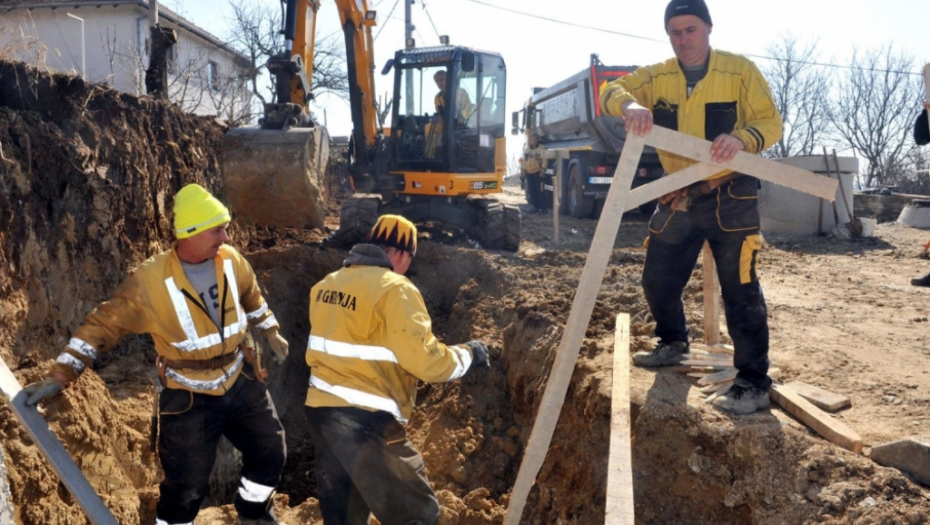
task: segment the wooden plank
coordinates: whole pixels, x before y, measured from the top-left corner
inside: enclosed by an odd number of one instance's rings
[[[709,375],[698,380],[697,384],[701,386],[731,381],[737,376],[737,371],[734,367],[733,369],[725,370]]]
[[[503,522],[504,525],[516,525],[520,522],[527,498],[546,456],[570,382],[571,377],[609,260],[635,173],[644,147],[644,138],[631,134],[626,141],[614,175],[615,183],[611,185],[580,279],[552,369],[534,423]]]
[[[692,343],[690,348],[716,354],[734,355],[735,351],[732,345],[725,345],[721,344],[709,345],[697,343]]]
[[[704,332],[704,343],[708,345],[718,344],[720,340],[719,305],[720,292],[716,267],[709,243],[705,241],[702,251],[703,257],[703,292],[704,314],[703,324]]]
[[[789,165],[768,160],[747,152],[740,152],[728,163],[716,163],[711,156],[711,142],[659,126],[653,126],[651,131],[646,136],[646,143],[659,149],[702,162],[746,174],[805,193],[833,201],[837,192],[838,181]]]
[[[733,383],[731,382],[726,382],[716,385],[712,385],[717,387],[704,401],[708,403],[712,403],[715,399],[719,397],[729,390]]]
[[[841,422],[832,417],[818,408],[791,389],[784,386],[775,384],[769,390],[770,398],[787,412],[801,421],[830,442],[859,454],[862,452],[863,443],[861,437],[854,431]]]
[[[838,394],[798,381],[790,382],[783,386],[792,390],[819,408],[831,412],[835,412],[844,408],[851,406],[851,400],[846,396]]]
[[[719,389],[725,387],[723,386],[729,387],[734,382],[730,381],[723,383],[717,383],[705,386],[699,388],[699,391],[704,394],[711,394],[715,392]]]
[[[630,317],[628,313],[621,313],[617,315],[615,334],[610,435],[605,521],[605,525],[634,525],[634,500],[631,449],[630,394]]]
[[[5,463],[2,448],[0,448],[0,525],[14,525],[15,507],[14,509],[11,493],[8,482]]]
[[[626,210],[632,210],[643,204],[659,198],[664,195],[703,180],[721,171],[720,167],[702,163],[698,163],[671,174],[666,175],[649,183],[631,190],[626,205]]]
[[[564,152],[560,150],[555,154],[556,164],[555,171],[552,182],[553,190],[553,208],[554,246],[558,247],[560,244],[559,221],[560,213],[560,206],[561,186],[562,174],[563,156]]]
[[[715,368],[719,370],[736,367],[732,362],[727,362],[708,360],[699,360],[696,359],[692,360],[686,360],[680,364],[694,367],[711,368]]]
[[[9,403],[14,413],[42,454],[49,462],[63,483],[83,510],[93,525],[119,525],[61,443],[53,433],[44,419],[34,407],[25,405],[26,396],[20,384],[3,359],[0,359],[0,393]]]
[[[692,372],[687,374],[689,377],[700,378],[708,377],[709,376],[713,374],[709,372]]]

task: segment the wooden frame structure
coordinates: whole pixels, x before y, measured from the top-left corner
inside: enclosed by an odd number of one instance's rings
[[[6,364],[0,357],[0,393],[9,403],[15,415],[76,501],[85,513],[92,525],[119,525],[61,443],[51,430],[47,423],[34,406],[25,405],[26,395],[18,381]]]
[[[697,182],[725,169],[730,169],[832,201],[837,190],[837,181],[788,165],[776,163],[745,152],[740,152],[729,162],[720,164],[713,161],[708,141],[654,125],[646,136],[628,135],[592,242],[551,372],[539,408],[517,477],[503,524],[517,525],[521,519],[526,500],[545,459],[564,401],[571,377],[608,263],[624,210],[631,209],[665,194]],[[646,143],[662,150],[699,161],[699,163],[630,191],[634,174]],[[608,515],[609,523],[623,523]]]

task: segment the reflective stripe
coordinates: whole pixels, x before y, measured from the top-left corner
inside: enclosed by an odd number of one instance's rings
[[[179,523],[172,524],[166,521],[156,518],[155,523],[155,525],[195,525],[195,522],[191,522]]]
[[[393,351],[385,347],[381,346],[359,345],[331,340],[318,336],[310,335],[308,342],[308,349],[321,352],[331,356],[353,358],[369,361],[382,361],[398,363],[397,358]]]
[[[239,495],[245,500],[251,502],[262,503],[268,500],[275,488],[253,482],[243,477],[240,479]]]
[[[273,327],[278,326],[278,323],[273,313],[264,321],[256,325],[256,329],[264,331]]]
[[[97,358],[97,353],[93,346],[90,345],[84,341],[76,338],[71,338],[67,346],[69,348],[80,354],[85,356],[93,360]]]
[[[260,308],[252,312],[248,312],[247,315],[248,319],[255,319],[259,317],[268,311],[268,306],[265,302]]]
[[[455,358],[456,363],[456,367],[449,378],[446,381],[458,379],[465,375],[471,366],[473,358],[469,349],[458,346],[449,347],[451,355]]]
[[[75,357],[69,354],[65,353],[60,353],[55,362],[67,365],[73,368],[78,374],[82,373],[85,367],[84,363]]]
[[[343,386],[334,386],[319,378],[311,375],[309,382],[310,387],[316,388],[342,399],[353,405],[370,408],[387,412],[391,414],[402,424],[406,424],[407,420],[402,417],[398,404],[394,400]]]
[[[224,270],[227,280],[230,294],[234,297],[237,313],[237,321],[226,326],[223,330],[223,337],[221,338],[219,333],[215,333],[202,337],[198,337],[189,306],[185,297],[176,284],[173,277],[166,278],[165,283],[167,289],[182,329],[187,337],[186,341],[175,342],[170,344],[182,351],[191,352],[208,348],[220,344],[223,338],[228,338],[243,331],[246,324],[244,320],[245,316],[239,301],[238,289],[231,260],[224,260]]]
[[[185,377],[171,368],[166,369],[166,377],[192,390],[201,391],[209,391],[217,389],[238,371],[243,361],[243,354],[239,351],[237,357],[229,370],[215,380],[196,380]]]

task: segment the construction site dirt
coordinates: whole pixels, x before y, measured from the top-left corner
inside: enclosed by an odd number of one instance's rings
[[[834,415],[862,436],[866,451],[860,456],[831,444],[776,407],[747,417],[730,417],[702,401],[694,379],[670,370],[633,369],[631,380],[632,458],[637,524],[921,524],[930,522],[930,492],[897,470],[878,466],[868,458],[869,447],[915,435],[930,435],[930,289],[909,286],[909,279],[930,272],[930,260],[919,257],[929,232],[882,223],[872,238],[847,241],[824,237],[767,237],[758,269],[768,304],[773,360],[780,362],[780,381],[798,380],[850,397],[853,406]],[[184,115],[177,108],[85,83],[73,77],[40,75],[17,64],[0,63],[0,355],[23,384],[40,379],[86,313],[109,295],[135,265],[170,246],[173,194],[185,183],[198,182],[224,198],[218,155],[224,127],[211,119]],[[597,222],[561,217],[559,246],[553,242],[552,214],[525,213],[519,252],[488,252],[463,235],[427,225],[408,277],[421,289],[439,338],[452,344],[482,338],[491,347],[491,367],[452,383],[422,386],[408,431],[423,457],[441,505],[440,525],[501,524]],[[615,320],[618,311],[631,314],[631,352],[651,348],[654,328],[639,282],[645,255],[646,218],[635,211],[624,217],[548,455],[527,503],[523,524],[604,524]],[[149,445],[156,357],[145,336],[125,338],[62,394],[42,407],[45,417],[121,525],[152,524],[160,476],[158,462]],[[341,265],[347,251],[325,244],[326,232],[243,227],[233,224],[230,242],[246,254],[292,348],[281,367],[268,360],[269,386],[287,433],[288,464],[274,504],[284,523],[322,524],[315,496],[313,451],[302,410],[309,374],[303,358],[308,334],[308,291],[315,282]],[[0,403],[0,434],[17,521],[23,525],[78,525],[89,522],[4,403]],[[222,444],[209,498],[196,523],[203,525],[232,524],[236,517],[231,502],[238,480],[235,452]],[[702,338],[703,275],[699,263],[683,297],[693,339]],[[520,188],[506,188],[502,199],[525,204]],[[329,229],[337,226],[338,203],[330,203]]]

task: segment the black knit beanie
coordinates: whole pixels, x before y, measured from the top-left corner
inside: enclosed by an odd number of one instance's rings
[[[664,21],[666,29],[670,19],[677,16],[688,15],[692,15],[696,16],[704,21],[709,25],[713,25],[707,6],[703,0],[671,0],[666,8]]]

